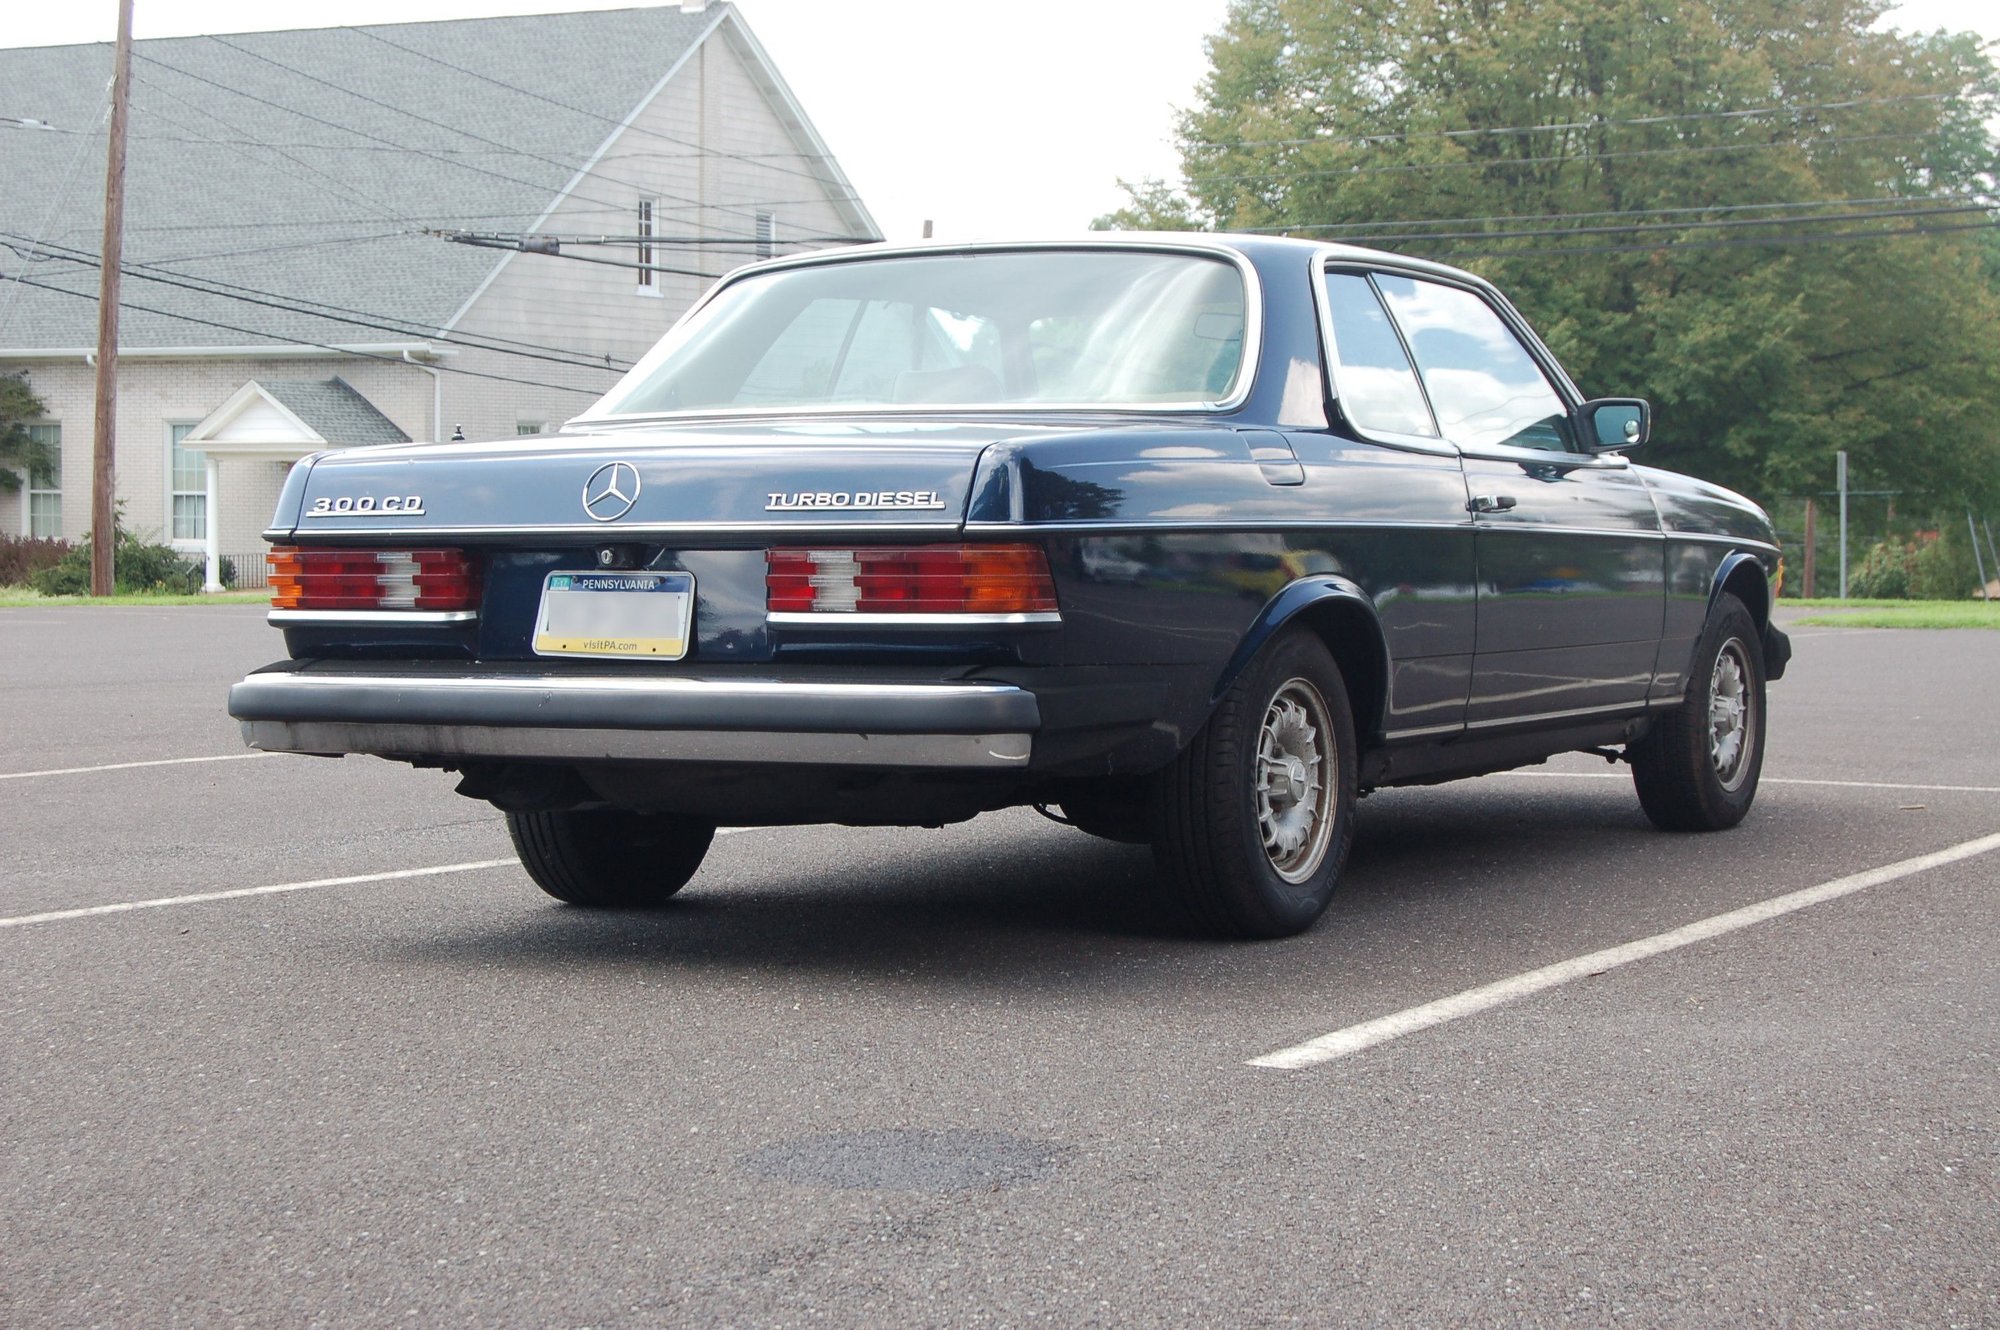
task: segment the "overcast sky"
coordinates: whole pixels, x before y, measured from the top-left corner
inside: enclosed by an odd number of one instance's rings
[[[740,0],[738,5],[890,239],[914,239],[928,217],[942,237],[1049,235],[1076,232],[1123,201],[1116,180],[1174,174],[1173,110],[1190,102],[1206,64],[1202,39],[1220,28],[1227,0]],[[136,0],[135,33],[147,37],[628,7],[603,0],[253,0]],[[16,1],[0,28],[0,46],[110,41],[115,32],[116,0],[31,4]],[[1969,29],[2000,41],[2000,5],[1990,0],[1908,0],[1885,20],[1900,27]],[[0,116],[22,113],[0,89]]]

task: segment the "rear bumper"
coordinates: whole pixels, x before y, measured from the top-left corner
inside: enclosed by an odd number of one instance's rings
[[[1034,695],[1011,684],[982,682],[872,683],[591,674],[474,673],[421,668],[379,669],[285,665],[251,675],[231,688],[228,707],[252,749],[319,754],[359,753],[402,758],[739,763],[967,770],[1026,769],[1041,716]]]

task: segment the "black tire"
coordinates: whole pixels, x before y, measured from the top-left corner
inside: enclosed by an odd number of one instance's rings
[[[646,815],[620,810],[572,810],[549,812],[507,812],[507,825],[523,866],[541,889],[558,900],[584,907],[645,907],[664,903],[693,877],[714,838],[715,824],[669,815]]]
[[[1724,593],[1712,609],[1691,665],[1683,705],[1657,719],[1647,735],[1629,747],[1635,785],[1646,816],[1661,830],[1714,831],[1736,826],[1749,811],[1757,789],[1765,747],[1765,674],[1760,631],[1748,610],[1736,596]]]
[[[1350,704],[1340,670],[1322,643],[1309,633],[1294,630],[1274,639],[1230,687],[1203,729],[1159,779],[1154,800],[1153,846],[1158,871],[1204,933],[1221,938],[1275,938],[1303,932],[1325,910],[1352,845],[1357,794],[1357,756]],[[1260,769],[1269,776],[1260,790]]]

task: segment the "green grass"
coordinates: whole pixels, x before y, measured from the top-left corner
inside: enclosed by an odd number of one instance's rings
[[[1814,626],[1923,629],[1972,628],[2000,629],[2000,601],[1902,601],[1814,599],[1782,601],[1781,608],[1803,608],[1828,612],[1810,614],[1795,621],[1800,624]]]
[[[270,595],[266,590],[229,591],[217,594],[139,593],[102,597],[80,596],[46,596],[25,587],[0,587],[0,608],[59,606],[143,606],[215,605],[264,603]]]

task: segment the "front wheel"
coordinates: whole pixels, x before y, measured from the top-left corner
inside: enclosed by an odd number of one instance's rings
[[[1350,703],[1338,666],[1316,636],[1294,631],[1274,640],[1231,686],[1203,729],[1161,777],[1154,802],[1153,842],[1157,867],[1205,932],[1222,937],[1273,938],[1302,932],[1324,911],[1352,844],[1357,793],[1357,757]]]
[[[1712,610],[1694,659],[1683,704],[1657,720],[1651,732],[1628,749],[1638,795],[1647,817],[1662,830],[1709,831],[1733,827],[1745,817],[1754,799],[1763,761],[1765,728],[1765,671],[1758,627],[1743,602],[1725,592]]]
[[[648,815],[613,809],[506,813],[508,828],[524,868],[540,888],[560,901],[584,907],[644,907],[663,903],[689,881],[699,867],[714,837],[715,824],[671,815]]]

